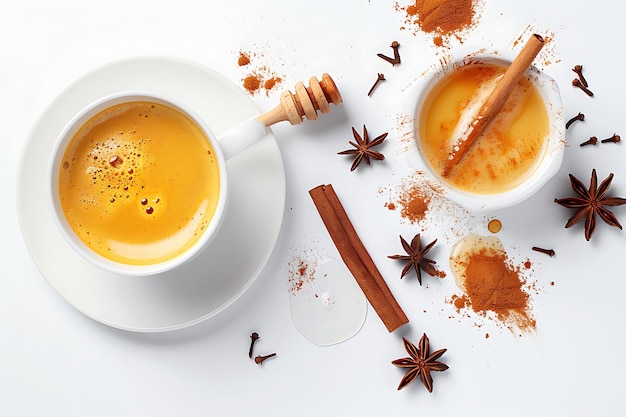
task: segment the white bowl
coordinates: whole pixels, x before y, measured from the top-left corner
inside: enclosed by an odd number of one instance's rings
[[[565,130],[561,98],[558,86],[555,80],[532,65],[525,74],[537,89],[546,105],[549,123],[549,133],[534,170],[522,181],[512,188],[500,193],[481,194],[469,192],[456,188],[434,171],[423,155],[419,135],[420,112],[430,91],[443,77],[461,66],[477,64],[494,64],[508,67],[516,55],[511,51],[500,52],[496,51],[487,52],[482,50],[464,55],[458,54],[454,56],[426,72],[406,91],[406,106],[414,111],[412,130],[415,147],[413,152],[409,152],[408,157],[409,164],[416,170],[425,172],[429,179],[436,181],[447,198],[473,211],[487,211],[512,206],[530,197],[558,172],[562,163],[565,146],[564,134]]]

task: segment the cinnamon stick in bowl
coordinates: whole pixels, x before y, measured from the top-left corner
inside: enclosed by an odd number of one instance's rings
[[[328,231],[344,262],[353,275],[368,300],[385,325],[388,331],[391,332],[409,321],[402,309],[397,302],[365,247],[356,232],[346,212],[332,186],[328,184],[313,188],[309,192],[324,224]]]
[[[517,83],[524,74],[544,45],[544,38],[537,34],[533,34],[519,54],[511,64],[502,77],[497,83],[474,117],[472,122],[468,125],[458,138],[452,138],[455,140],[452,151],[442,173],[442,177],[447,177],[450,172],[461,159],[491,122],[498,114]]]

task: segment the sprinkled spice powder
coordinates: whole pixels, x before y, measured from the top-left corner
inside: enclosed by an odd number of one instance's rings
[[[410,115],[406,113],[399,113],[394,116],[396,127],[397,135],[404,146],[401,152],[406,152],[413,148],[415,143],[414,133],[413,126],[414,118]]]
[[[270,90],[278,83],[282,82],[282,78],[278,77],[275,76],[268,79],[264,82],[264,87],[266,90]]]
[[[240,66],[244,66],[250,64],[250,59],[249,55],[243,52],[241,52],[239,53],[238,64]]]
[[[432,189],[419,182],[403,182],[398,188],[395,202],[388,202],[384,205],[390,210],[396,210],[399,205],[400,210],[400,214],[402,218],[414,224],[424,219],[428,211],[430,202],[432,197]]]
[[[244,67],[249,71],[242,79],[242,83],[243,87],[249,94],[254,95],[263,91],[269,96],[270,92],[283,81],[283,77],[278,76],[275,72],[271,70],[265,65],[253,65],[255,60],[263,56],[259,53],[240,51],[238,55],[237,64],[240,67]]]
[[[530,295],[525,289],[526,284],[520,267],[513,266],[502,246],[500,240],[494,237],[485,238],[475,235],[471,235],[454,246],[450,260],[450,264],[458,284],[463,291],[464,295],[453,295],[450,301],[457,310],[470,309],[482,316],[487,317],[494,315],[497,320],[512,331],[516,328],[524,332],[533,331],[536,327],[536,321],[533,316],[530,305]],[[529,264],[524,267],[529,268]]]
[[[459,33],[471,27],[475,24],[476,9],[477,0],[412,0],[414,1],[405,7],[396,2],[395,10],[405,13],[405,18],[404,23],[408,26],[416,26],[422,31],[435,35],[433,41],[436,46],[444,46],[449,38],[453,36],[462,41]]]
[[[425,215],[428,209],[428,204],[431,199],[427,196],[421,194],[419,189],[415,188],[407,195],[405,201],[401,200],[400,202],[403,206],[401,213],[402,216],[407,219],[414,223],[422,219]]]
[[[312,283],[315,279],[315,269],[317,265],[317,261],[310,261],[300,258],[295,258],[289,263],[288,280],[290,293],[294,295],[300,291],[306,283]]]
[[[244,78],[243,83],[244,88],[250,93],[254,94],[254,93],[258,91],[261,85],[261,78],[255,75],[248,75],[248,76]]]
[[[457,240],[476,228],[475,216],[461,206],[450,201],[446,196],[440,184],[431,179],[422,171],[417,170],[385,187],[379,187],[379,194],[388,194],[384,203],[384,207],[393,212],[398,213],[402,222],[417,226],[418,231],[425,231],[445,222],[449,227],[442,231],[440,237],[445,240],[453,239]]]

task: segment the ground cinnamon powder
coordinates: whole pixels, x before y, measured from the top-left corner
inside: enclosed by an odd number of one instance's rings
[[[423,191],[418,185],[405,190],[405,191],[399,198],[398,202],[402,207],[400,213],[403,218],[410,221],[411,223],[415,223],[423,219],[428,211],[428,205],[430,201],[430,196]]]
[[[468,257],[465,267],[465,294],[461,296],[454,295],[451,300],[456,309],[470,308],[480,314],[486,315],[491,312],[496,316],[498,320],[511,329],[515,327],[523,331],[533,331],[536,326],[536,321],[532,316],[529,304],[530,298],[528,293],[524,291],[524,281],[518,268],[514,268],[508,261],[505,253],[495,252],[482,248]]]
[[[437,35],[433,40],[438,47],[444,44],[444,37],[448,37],[452,35],[458,35],[458,32],[468,28],[474,23],[476,0],[414,0],[414,2],[407,6],[402,6],[396,5],[396,9],[404,11],[406,14],[405,23],[418,26],[423,31]]]
[[[424,219],[429,209],[429,204],[432,197],[432,190],[426,185],[414,178],[410,178],[395,186],[394,195],[395,202],[389,201],[384,206],[393,211],[399,208],[399,212],[402,218],[413,224],[417,223]]]
[[[244,66],[250,64],[250,59],[249,55],[243,52],[241,52],[239,53],[238,64],[240,66]]]
[[[282,82],[282,78],[274,76],[268,79],[264,82],[264,87],[266,90],[270,90],[278,83]]]
[[[290,295],[296,295],[306,284],[314,282],[317,264],[317,260],[309,260],[299,257],[295,257],[289,264],[288,280]]]
[[[470,25],[474,15],[473,0],[416,0],[415,4],[407,7],[407,14],[419,17],[418,21],[421,28],[427,32],[438,32],[442,34],[448,34],[461,29]]]
[[[261,80],[258,76],[254,75],[249,75],[244,78],[243,83],[244,88],[250,93],[255,93],[261,86]]]
[[[266,65],[260,65],[256,62],[264,56],[258,52],[250,52],[241,50],[238,54],[237,63],[238,67],[243,67],[247,70],[247,74],[242,79],[242,86],[250,95],[254,95],[263,91],[269,96],[270,92],[276,87],[282,83],[283,77],[279,76]]]

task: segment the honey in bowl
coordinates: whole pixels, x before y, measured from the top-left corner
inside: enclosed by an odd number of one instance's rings
[[[68,223],[82,242],[95,252],[112,261],[130,265],[152,265],[169,260],[184,252],[196,243],[209,223],[217,207],[220,190],[220,173],[214,150],[203,132],[194,121],[180,111],[164,104],[144,100],[113,105],[90,118],[73,136],[67,147],[60,165],[58,182],[60,203]]]
[[[515,187],[529,177],[539,164],[545,152],[547,139],[550,133],[550,122],[543,98],[531,80],[522,76],[497,116],[444,180],[457,189],[476,194],[495,194],[505,192]],[[476,106],[480,104],[507,68],[493,63],[471,63],[456,68],[439,80],[428,94],[420,111],[418,127],[422,155],[434,172],[441,175],[456,139],[455,130],[459,124],[470,122],[462,119]]]

